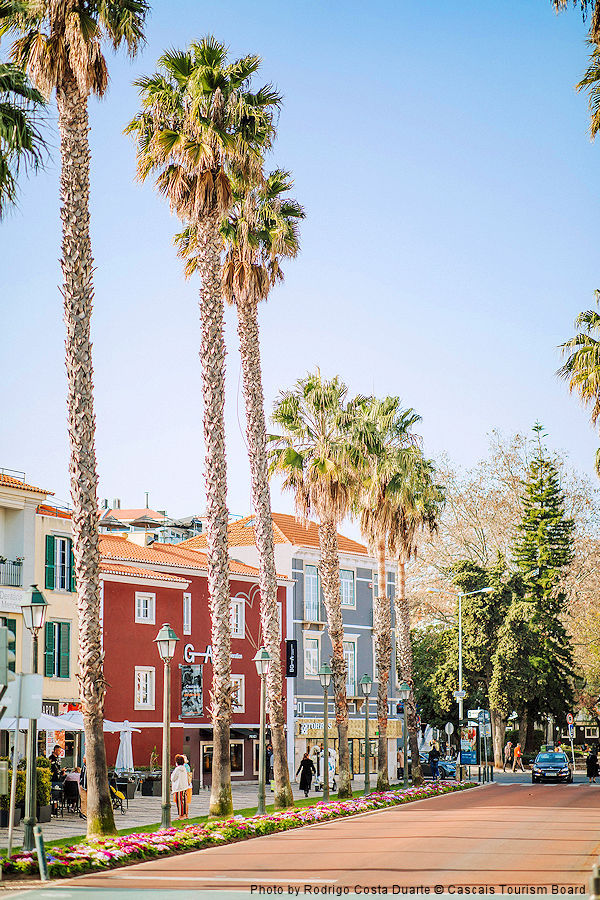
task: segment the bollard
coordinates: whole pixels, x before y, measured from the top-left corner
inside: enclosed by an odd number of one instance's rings
[[[478,774],[477,779],[480,784],[481,782],[481,768],[482,767],[478,766]]]
[[[48,868],[42,830],[39,825],[34,825],[34,837],[37,854],[40,877],[42,882],[46,882],[49,881]]]
[[[600,896],[600,868],[598,865],[594,865],[589,883],[589,900],[599,900]]]
[[[491,765],[490,766],[490,781],[493,782],[494,780],[494,768],[493,764]]]

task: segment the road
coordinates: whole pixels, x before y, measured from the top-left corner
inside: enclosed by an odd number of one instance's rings
[[[430,888],[441,885],[445,892],[453,886],[482,886],[506,893],[506,887],[547,886],[550,895],[552,884],[584,892],[600,846],[600,786],[508,784],[496,783],[469,791],[221,847],[150,862],[115,871],[82,877],[67,884],[72,889],[101,889],[103,895],[131,891],[130,897],[151,889],[162,891],[162,897],[182,892],[238,890],[261,884],[272,896],[280,891],[287,896],[309,884],[313,893],[334,895],[345,887],[386,888],[391,895],[394,886]],[[67,885],[61,884],[62,897]]]

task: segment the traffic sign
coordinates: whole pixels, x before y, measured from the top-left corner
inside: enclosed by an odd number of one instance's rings
[[[572,714],[570,713],[568,713],[566,717],[566,720],[569,725],[572,725],[574,722],[574,718]]]
[[[490,721],[490,714],[488,710],[484,709],[480,709],[478,719],[483,723],[489,723]]]
[[[455,730],[454,725],[452,722],[448,722],[445,726],[445,731],[448,736],[452,735],[454,731]]]
[[[575,728],[573,724],[569,723],[568,727],[569,731],[569,737],[572,738],[574,737],[575,732]]]

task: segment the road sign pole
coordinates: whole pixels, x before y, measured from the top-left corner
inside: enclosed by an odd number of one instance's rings
[[[9,806],[8,836],[7,841],[7,859],[11,856],[12,850],[13,832],[16,801],[17,768],[18,760],[18,744],[21,704],[22,685],[23,675],[18,673],[16,676],[17,685],[16,692],[16,713],[14,736],[11,787]]]

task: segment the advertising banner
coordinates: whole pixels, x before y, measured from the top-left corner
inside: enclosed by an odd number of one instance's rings
[[[180,665],[181,677],[181,717],[198,717],[203,715],[202,665]]]
[[[474,725],[462,726],[460,730],[461,737],[460,746],[460,761],[461,765],[477,765],[477,727]]]
[[[286,640],[286,677],[296,677],[298,673],[297,654],[297,640],[293,639],[291,640]]]

